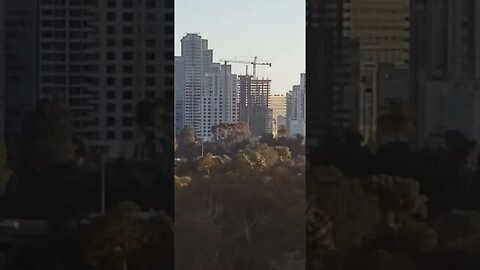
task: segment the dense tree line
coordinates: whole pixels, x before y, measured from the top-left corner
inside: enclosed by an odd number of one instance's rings
[[[256,269],[305,269],[305,155],[299,151],[294,155],[290,149],[270,137],[269,144],[261,142],[250,142],[247,137],[248,132],[242,132],[243,126],[231,124],[214,127],[220,134],[211,145],[219,147],[223,150],[213,153],[216,147],[204,149],[204,155],[191,158],[177,167],[175,181],[176,186],[175,201],[175,263],[176,269],[223,269],[227,270]],[[191,129],[186,128],[180,137],[178,149],[185,149],[185,142],[191,146],[196,143],[196,139],[183,135],[192,134]]]

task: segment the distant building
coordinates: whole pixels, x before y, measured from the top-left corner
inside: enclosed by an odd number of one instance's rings
[[[286,96],[284,95],[277,94],[273,95],[270,95],[269,99],[270,106],[272,110],[272,123],[271,128],[273,136],[277,136],[277,132],[279,127],[283,125],[286,129],[286,123],[283,123],[281,119],[280,118],[286,116],[287,106],[286,100]]]
[[[185,62],[183,57],[177,56],[175,58],[175,98],[174,96],[175,102],[175,135],[179,135],[181,131],[185,126]]]
[[[239,121],[244,122],[249,124],[251,130],[252,136],[261,136],[270,130],[268,117],[270,88],[271,80],[259,79],[253,79],[253,76],[249,75],[239,75]]]
[[[286,94],[286,99],[287,103],[286,109],[287,109],[286,113],[287,129],[289,136],[294,136],[298,134],[305,136],[306,132],[306,101],[305,76],[303,73],[301,76],[301,84],[293,86],[292,90]]]
[[[398,68],[407,69],[410,55],[409,51],[410,23],[409,19],[410,15],[409,5],[410,0],[392,0],[388,1],[380,0],[353,0],[346,2],[343,6],[343,36],[358,41],[360,57],[360,87],[358,96],[359,108],[358,114],[359,130],[366,142],[375,141],[376,135],[376,123],[379,116],[379,90],[376,81],[376,77],[379,67],[383,63],[388,63]],[[408,77],[405,77],[405,84],[408,83]],[[406,100],[409,107],[411,102]],[[408,92],[408,88],[403,90]]]
[[[419,134],[420,142],[424,144],[434,143],[448,130],[455,129],[476,140],[480,140],[480,128],[478,119],[480,103],[478,96],[480,81],[480,27],[478,23],[480,11],[480,2],[465,0],[414,0],[412,12],[412,51],[414,62],[412,66],[412,87],[414,91],[419,119]]]
[[[213,50],[208,48],[208,41],[197,34],[191,33],[182,38],[182,51],[181,56],[176,58],[176,83],[175,87],[176,97],[175,105],[176,117],[175,115],[177,135],[185,125],[192,126],[196,135],[207,141],[211,136],[211,127],[216,124],[221,123],[233,123],[238,122],[238,84],[236,75],[232,74],[230,65],[225,66],[218,63],[213,63]]]

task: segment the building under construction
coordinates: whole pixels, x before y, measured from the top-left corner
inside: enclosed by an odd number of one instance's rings
[[[266,133],[270,133],[271,131],[269,119],[269,100],[271,80],[259,79],[254,79],[254,77],[250,75],[241,75],[239,78],[239,118],[241,122],[244,122],[249,124],[251,130],[252,136],[260,136]]]

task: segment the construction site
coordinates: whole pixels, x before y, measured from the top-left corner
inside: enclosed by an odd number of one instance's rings
[[[255,57],[253,62],[232,60],[219,60],[226,65],[230,63],[247,64],[245,75],[239,75],[239,121],[244,122],[249,124],[252,136],[257,137],[261,136],[265,133],[272,133],[271,126],[272,126],[271,111],[269,102],[269,98],[271,89],[271,80],[265,79],[258,79],[256,72],[257,65],[267,66],[271,67],[272,63],[261,63],[257,62],[257,57]],[[248,65],[253,65],[253,75],[248,75]]]

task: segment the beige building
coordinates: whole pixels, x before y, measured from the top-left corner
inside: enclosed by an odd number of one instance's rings
[[[272,132],[274,136],[277,136],[277,132],[280,125],[285,124],[283,120],[282,122],[282,117],[285,117],[287,112],[286,97],[285,95],[277,94],[273,94],[275,95],[270,95],[269,100],[269,106],[272,110]]]
[[[343,12],[344,19],[343,24],[343,32],[345,37],[351,38],[359,42],[360,58],[360,90],[358,95],[359,107],[359,125],[360,131],[367,142],[375,140],[376,128],[376,121],[378,117],[378,91],[376,83],[376,77],[378,66],[384,63],[388,63],[400,68],[407,68],[409,59],[409,41],[410,37],[409,30],[410,26],[409,15],[409,4],[410,0],[352,0],[344,3]]]

